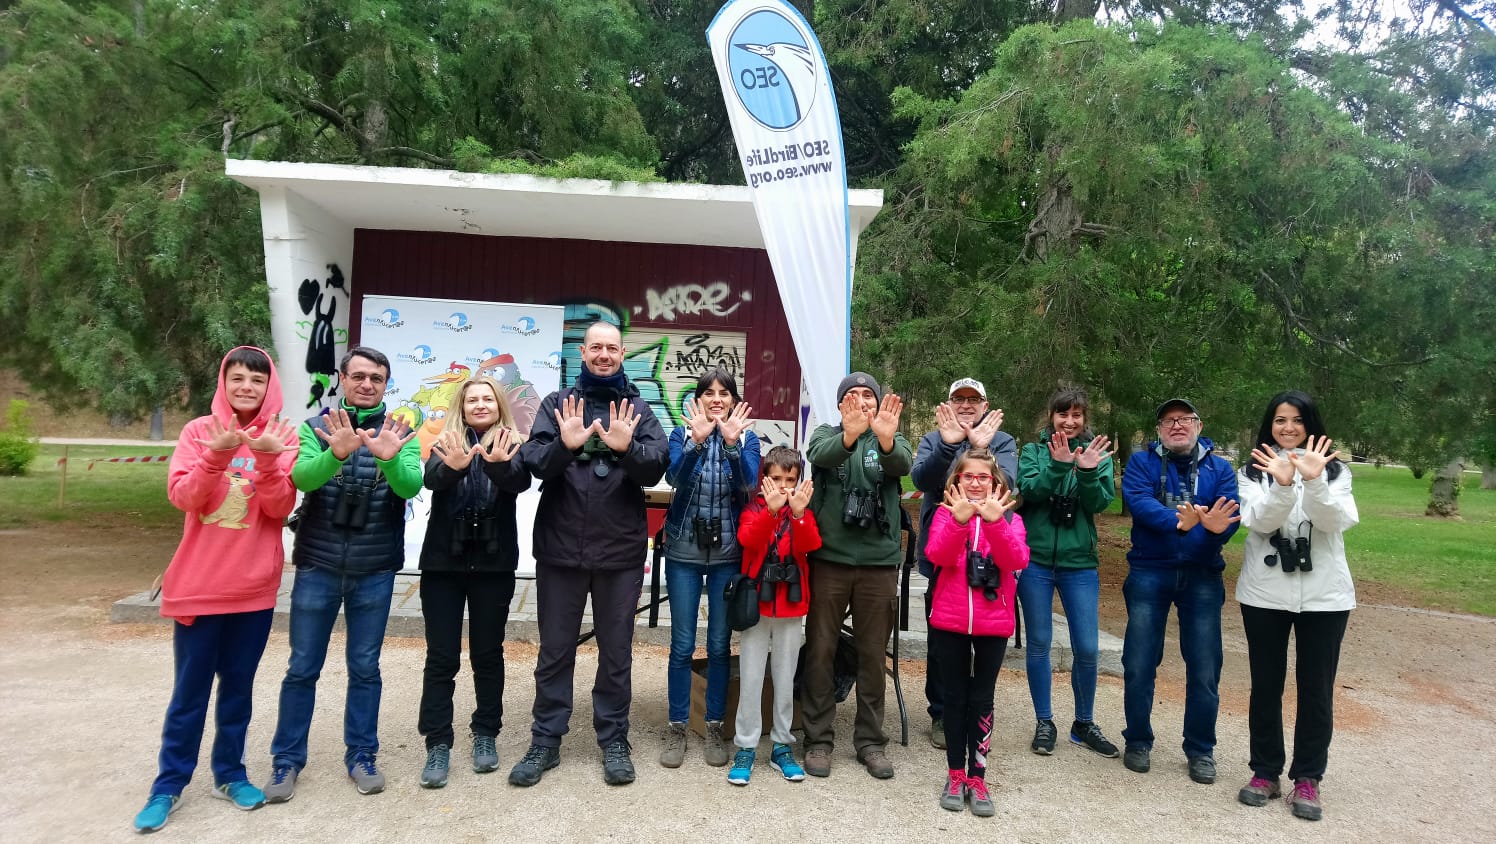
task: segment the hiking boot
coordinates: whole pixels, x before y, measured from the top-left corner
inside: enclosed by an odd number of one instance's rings
[[[265,795],[261,790],[247,781],[238,781],[214,787],[211,793],[216,798],[230,801],[236,808],[246,811],[257,809],[265,804]]]
[[[384,790],[386,783],[385,775],[377,767],[375,757],[371,754],[364,753],[359,755],[349,769],[349,777],[353,781],[358,792],[364,795],[376,794]]]
[[[932,723],[930,737],[931,746],[937,749],[946,749],[947,745],[947,741],[945,736],[943,718],[932,718]]]
[[[1051,719],[1038,719],[1036,723],[1034,737],[1031,743],[1032,752],[1039,755],[1051,755],[1055,748],[1057,737],[1057,729]]]
[[[1123,756],[1124,766],[1129,770],[1139,773],[1147,773],[1150,769],[1150,749],[1141,747],[1128,747]]]
[[[894,770],[882,747],[868,747],[859,756],[859,762],[865,766],[872,777],[879,779],[891,779],[894,775]]]
[[[740,786],[745,786],[749,784],[753,767],[756,757],[755,749],[739,748],[735,754],[727,778],[729,783]]]
[[[146,833],[157,831],[166,825],[170,814],[176,810],[180,802],[180,796],[172,794],[153,794],[148,797],[146,804],[134,818],[133,825],[137,832]]]
[[[1211,755],[1191,757],[1188,761],[1188,771],[1190,779],[1197,783],[1204,784],[1214,784],[1217,774],[1216,765]]]
[[[721,767],[727,764],[729,759],[725,742],[722,735],[723,721],[706,721],[706,735],[703,752],[706,763],[713,767]]]
[[[832,755],[830,746],[818,745],[807,749],[804,758],[804,769],[811,776],[824,778],[830,776]]]
[[[949,769],[948,774],[948,780],[942,790],[939,805],[944,809],[957,812],[964,810],[966,803],[966,780],[965,771],[958,769]]]
[[[1317,821],[1322,818],[1322,808],[1319,797],[1316,780],[1309,778],[1300,778],[1295,781],[1293,791],[1286,797],[1293,815],[1306,820]]]
[[[294,796],[298,770],[289,766],[273,766],[271,777],[263,791],[267,803],[282,803],[290,801]]]
[[[1119,754],[1118,748],[1106,738],[1097,725],[1091,721],[1082,722],[1078,720],[1073,722],[1070,733],[1070,740],[1073,744],[1085,747],[1106,758],[1116,758]]]
[[[770,766],[781,773],[785,780],[793,782],[803,781],[806,776],[806,771],[796,760],[792,750],[788,744],[776,743],[772,745]]]
[[[682,765],[687,746],[687,724],[680,722],[671,722],[668,726],[665,737],[665,746],[661,753],[659,761],[662,766],[669,768],[678,768]]]
[[[499,766],[499,759],[495,736],[473,735],[472,767],[475,773],[487,773],[495,771]]]
[[[991,817],[995,815],[995,805],[991,799],[984,780],[977,777],[967,777],[967,793],[972,814],[979,817]]]
[[[532,743],[522,758],[512,769],[508,780],[511,785],[526,787],[535,785],[541,781],[544,771],[554,768],[559,764],[559,748],[542,746]]]
[[[1255,774],[1247,785],[1238,792],[1238,801],[1246,805],[1258,807],[1266,805],[1269,800],[1281,797],[1281,789],[1277,778],[1268,779]]]
[[[426,762],[421,775],[420,785],[424,788],[434,789],[445,787],[448,781],[450,762],[450,747],[445,744],[439,744],[428,749]]]
[[[604,782],[610,785],[620,785],[632,783],[635,779],[636,774],[634,766],[631,760],[631,747],[627,739],[618,739],[607,746],[603,751],[603,760]]]

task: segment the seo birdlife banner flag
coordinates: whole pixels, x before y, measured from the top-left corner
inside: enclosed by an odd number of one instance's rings
[[[528,435],[543,397],[560,388],[563,353],[564,307],[371,295],[363,298],[359,343],[379,350],[389,358],[391,370],[385,397],[386,411],[416,431],[424,462],[449,415],[462,412],[455,400],[462,382],[478,374],[490,375],[498,382],[521,434]],[[431,491],[424,488],[407,506],[405,571],[416,570],[431,508]],[[537,483],[519,497],[516,506],[521,574],[534,572],[531,541],[534,516],[539,497]]]
[[[835,388],[850,369],[850,302],[852,273],[845,162],[839,117],[824,54],[808,23],[794,8],[779,0],[733,0],[720,9],[707,33],[740,159],[801,366],[812,410],[819,420],[837,419]]]

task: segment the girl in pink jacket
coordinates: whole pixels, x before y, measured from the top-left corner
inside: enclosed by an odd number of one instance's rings
[[[972,448],[954,465],[946,484],[944,503],[935,511],[925,552],[937,568],[928,633],[928,646],[935,655],[946,705],[944,724],[948,761],[948,778],[939,800],[942,808],[960,812],[969,802],[974,815],[989,817],[996,813],[985,783],[986,758],[992,735],[995,685],[1009,638],[1015,630],[1016,572],[1028,566],[1029,554],[1022,520],[1013,510],[1016,504],[990,451]]]

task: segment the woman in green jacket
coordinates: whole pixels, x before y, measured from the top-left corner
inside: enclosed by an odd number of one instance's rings
[[[1047,424],[1036,443],[1025,444],[1019,456],[1019,486],[1032,564],[1018,579],[1017,592],[1027,633],[1026,670],[1037,723],[1030,750],[1043,756],[1053,753],[1057,734],[1051,704],[1051,659],[1053,596],[1058,590],[1069,630],[1073,659],[1070,675],[1076,714],[1069,733],[1071,742],[1109,758],[1118,756],[1118,749],[1092,720],[1096,688],[1099,627],[1099,580],[1095,514],[1105,510],[1115,496],[1112,455],[1107,436],[1094,436],[1087,425],[1088,399],[1083,389],[1063,389],[1050,398]]]

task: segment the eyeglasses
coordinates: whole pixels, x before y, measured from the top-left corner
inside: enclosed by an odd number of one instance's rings
[[[360,384],[367,381],[375,386],[379,386],[387,383],[387,376],[379,374],[357,373],[348,373],[343,376],[352,382]]]
[[[962,473],[957,476],[964,483],[978,483],[976,482],[989,483],[992,481],[994,476],[990,474]]]
[[[1187,416],[1165,419],[1159,421],[1159,427],[1169,429],[1182,428],[1186,428],[1200,421],[1200,417],[1192,415]]]
[[[974,406],[979,405],[987,400],[979,396],[956,396],[949,399],[950,403],[956,405],[969,405]]]

